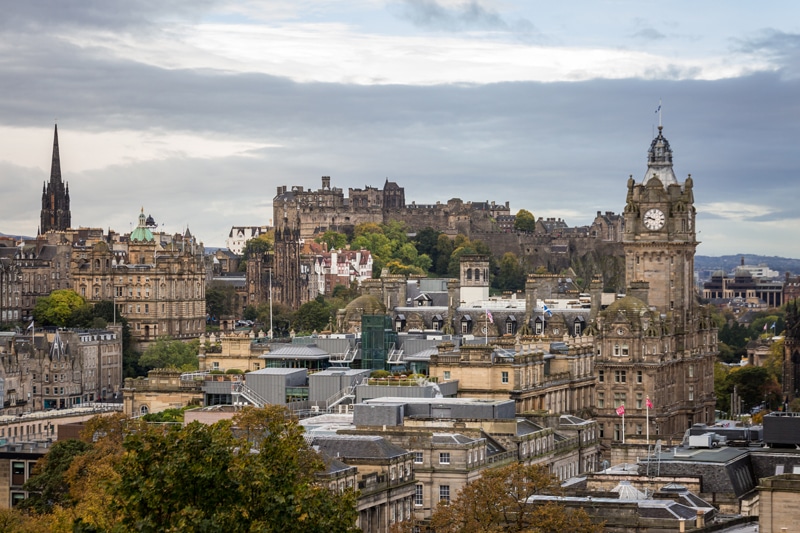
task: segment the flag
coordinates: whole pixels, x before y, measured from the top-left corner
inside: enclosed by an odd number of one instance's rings
[[[543,309],[544,313],[546,316],[551,317],[552,315],[552,313],[545,303],[544,305],[543,303]]]
[[[648,395],[646,398],[646,405],[648,409],[653,409],[653,404]]]
[[[766,323],[765,322],[763,330],[766,332],[768,329],[768,327]]]
[[[656,110],[655,111],[656,115],[661,109],[661,104],[660,102]]]
[[[771,325],[771,329],[775,330],[776,324],[776,322],[773,322],[772,327]]]
[[[30,331],[34,329],[34,320],[32,320],[28,327],[27,326],[26,331]]]
[[[616,408],[616,412],[618,416],[624,416],[625,412],[625,409],[624,404],[623,404]]]
[[[493,316],[491,312],[487,310],[486,314],[487,316],[488,321],[493,324]]]

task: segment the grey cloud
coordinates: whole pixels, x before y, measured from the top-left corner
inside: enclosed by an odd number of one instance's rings
[[[535,27],[528,19],[520,19],[508,21],[497,12],[483,7],[477,0],[467,0],[462,3],[451,7],[442,5],[435,0],[402,0],[400,5],[399,16],[415,25],[424,29],[453,32],[475,30],[483,30],[520,33],[530,35],[536,31]]]
[[[113,30],[151,27],[156,21],[165,17],[178,17],[193,20],[214,4],[219,4],[218,0],[126,0],[122,2],[109,2],[105,0],[1,0],[0,11],[3,15],[0,19],[0,28],[24,32],[36,31],[46,33],[57,33],[68,27],[76,27],[97,28]]]
[[[662,40],[666,38],[666,35],[651,27],[647,27],[639,30],[632,34],[633,37],[636,38],[649,41]]]
[[[781,204],[788,218],[796,213],[787,205],[800,196],[796,175],[800,154],[796,149],[796,100],[800,82],[775,73],[715,81],[598,80],[575,83],[511,83],[417,87],[297,83],[267,75],[221,73],[209,70],[168,70],[113,59],[67,45],[54,38],[42,37],[19,43],[19,54],[0,57],[0,68],[15,75],[0,77],[0,114],[5,125],[51,128],[53,117],[59,117],[59,136],[65,140],[75,130],[99,132],[118,129],[175,131],[282,146],[255,150],[245,157],[206,159],[181,158],[125,164],[78,175],[67,166],[61,169],[70,185],[74,223],[126,231],[141,207],[176,231],[186,224],[207,244],[221,244],[231,224],[266,223],[272,216],[269,206],[278,185],[319,186],[319,176],[330,175],[335,186],[346,188],[381,184],[387,176],[406,188],[407,201],[428,203],[450,199],[510,201],[512,209],[527,208],[537,216],[564,211],[583,213],[567,219],[570,224],[589,224],[596,210],[622,211],[627,175],[641,180],[646,167],[646,151],[658,125],[654,109],[663,97],[664,132],[674,149],[676,175],[693,174],[697,203],[734,202],[762,205]],[[0,199],[4,233],[35,233],[43,174],[8,165],[0,167],[0,185],[6,193]],[[754,252],[790,248],[779,255],[800,256],[795,240],[769,236],[743,241],[754,225],[716,220],[702,212],[698,221],[710,224],[703,235],[730,233],[729,241],[705,242],[702,254],[750,243]]]
[[[736,51],[747,53],[765,53],[776,61],[782,67],[784,74],[794,77],[800,76],[800,34],[783,32],[770,29],[766,29],[756,35],[738,40],[736,46]]]

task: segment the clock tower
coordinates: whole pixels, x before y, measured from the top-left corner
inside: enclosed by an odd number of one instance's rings
[[[692,177],[680,183],[673,172],[671,148],[660,126],[656,137],[649,146],[647,171],[640,183],[629,177],[624,215],[625,226],[623,242],[626,258],[626,294],[598,313],[596,320],[590,327],[595,346],[596,402],[595,416],[598,422],[601,441],[610,449],[622,442],[645,446],[655,442],[649,438],[680,440],[686,429],[695,423],[713,423],[715,402],[713,372],[717,351],[717,329],[708,309],[698,305],[694,287],[694,256],[697,245]],[[618,415],[625,412],[625,423]]]
[[[672,150],[659,125],[658,136],[653,140],[648,151],[648,164],[646,173],[641,183],[636,183],[632,177],[628,179],[628,192],[624,211],[625,227],[623,242],[626,258],[626,284],[645,281],[649,284],[648,303],[662,314],[669,316],[676,325],[685,326],[694,307],[694,256],[697,243],[695,229],[695,213],[691,175],[681,184],[675,177],[672,164]]]

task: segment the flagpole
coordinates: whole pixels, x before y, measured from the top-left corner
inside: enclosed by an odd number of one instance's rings
[[[625,414],[624,405],[623,403],[622,420],[622,444],[625,444]]]
[[[650,446],[649,439],[649,396],[647,396],[646,399],[646,439],[648,451],[648,456],[649,454],[649,449],[650,451],[649,444]]]
[[[489,322],[488,313],[488,309],[485,309],[485,316],[486,320],[485,325],[485,344],[488,345],[488,330]]]

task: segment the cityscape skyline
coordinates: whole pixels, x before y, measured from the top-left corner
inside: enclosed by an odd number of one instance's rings
[[[133,228],[141,206],[171,233],[188,229],[208,246],[222,246],[231,225],[267,225],[272,217],[272,199],[279,184],[318,188],[320,175],[330,175],[336,188],[380,186],[387,177],[406,189],[408,202],[433,203],[458,197],[466,201],[510,201],[512,212],[526,208],[537,217],[562,217],[572,226],[589,224],[597,211],[623,211],[617,191],[630,175],[641,182],[646,166],[646,152],[660,117],[655,111],[661,101],[665,137],[671,141],[679,180],[691,173],[696,187],[700,255],[751,253],[800,258],[796,235],[799,207],[780,200],[798,196],[798,155],[793,143],[798,115],[797,93],[797,6],[785,1],[758,8],[741,2],[675,3],[670,12],[632,2],[598,3],[581,2],[569,9],[549,5],[545,11],[490,1],[455,2],[426,0],[386,2],[366,1],[353,3],[271,2],[265,7],[249,2],[172,3],[168,7],[135,1],[125,13],[47,2],[16,8],[0,26],[0,44],[4,49],[0,127],[3,233],[28,235],[36,232],[41,184],[48,180],[53,122],[59,123],[63,179],[71,185],[73,226],[109,227],[124,234]],[[597,25],[600,9],[612,23]]]

